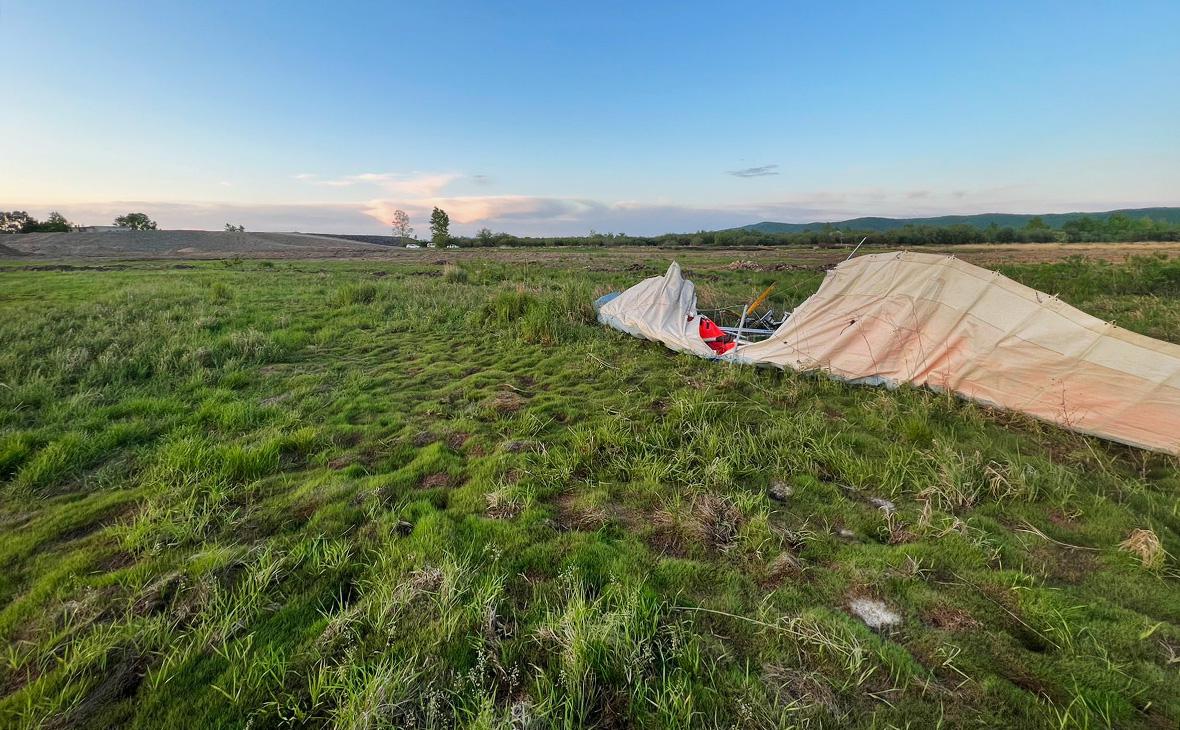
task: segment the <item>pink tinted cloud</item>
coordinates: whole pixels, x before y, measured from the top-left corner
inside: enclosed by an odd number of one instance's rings
[[[391,220],[394,210],[403,209],[415,219],[426,219],[435,206],[446,210],[452,221],[459,224],[472,224],[484,222],[544,220],[574,222],[597,210],[606,207],[597,201],[520,195],[480,196],[439,197],[410,200],[377,199],[366,203],[365,212],[380,221]]]
[[[363,173],[335,178],[323,178],[315,174],[303,173],[293,177],[297,180],[314,185],[340,188],[367,185],[378,187],[390,195],[412,198],[422,198],[436,196],[446,187],[465,176],[455,173]]]

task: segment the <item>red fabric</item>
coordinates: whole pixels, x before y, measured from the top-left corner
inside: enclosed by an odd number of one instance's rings
[[[699,324],[699,332],[700,336],[705,342],[716,354],[721,355],[725,354],[735,346],[735,342],[711,320],[705,317],[701,317]]]

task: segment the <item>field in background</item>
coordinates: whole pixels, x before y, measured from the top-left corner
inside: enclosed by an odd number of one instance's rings
[[[713,264],[754,256],[763,264],[831,265],[845,259],[854,245],[822,247],[798,246],[767,246],[736,249],[705,247],[630,247],[611,244],[597,247],[557,246],[538,248],[407,249],[371,241],[393,241],[393,237],[369,236],[322,236],[311,234],[202,231],[122,231],[19,234],[0,238],[0,261],[24,258],[45,262],[79,259],[123,260],[190,259],[340,259],[387,260],[405,263],[459,261],[548,262],[552,265],[588,266],[608,270],[625,261],[678,258],[684,262],[699,261]],[[1160,255],[1172,258],[1180,256],[1180,242],[1141,242],[1137,243],[1037,243],[916,246],[913,250],[954,254],[973,263],[987,265],[1020,262],[1052,262],[1074,256],[1120,262],[1134,255]],[[867,245],[860,250],[861,254],[897,249]]]
[[[140,726],[547,727],[1174,727],[1180,720],[1180,467],[1176,459],[1126,448],[921,390],[851,387],[819,377],[723,365],[671,352],[595,324],[590,301],[681,261],[707,307],[741,303],[773,280],[775,308],[797,305],[846,251],[557,250],[392,251],[373,261],[4,261],[0,272],[0,724],[70,727]],[[1061,259],[1077,247],[1027,245],[955,251],[1138,332],[1180,343],[1180,246],[1153,247],[1158,255],[1122,261],[1143,244],[1084,248],[1095,260]],[[886,624],[873,629],[853,613],[867,606]]]

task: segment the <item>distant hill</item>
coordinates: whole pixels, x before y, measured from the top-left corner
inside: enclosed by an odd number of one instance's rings
[[[792,233],[822,229],[827,226],[844,230],[879,231],[889,231],[911,225],[939,227],[961,225],[986,228],[994,224],[1000,227],[1023,228],[1033,217],[1039,217],[1050,227],[1059,228],[1068,221],[1084,217],[1104,219],[1116,213],[1120,213],[1132,218],[1145,218],[1172,223],[1180,223],[1180,207],[1157,207],[1153,208],[1126,209],[1098,212],[1079,212],[1056,214],[1007,214],[997,213],[966,215],[951,215],[923,218],[904,218],[862,217],[842,221],[801,223],[763,222],[743,226],[733,230],[749,230],[767,233]]]

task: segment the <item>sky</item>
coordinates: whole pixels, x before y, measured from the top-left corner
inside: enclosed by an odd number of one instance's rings
[[[141,209],[167,228],[221,228],[226,221],[256,230],[387,234],[394,209],[405,209],[421,236],[433,206],[449,211],[453,233],[470,234],[483,227],[523,235],[583,235],[593,230],[644,235],[731,227],[764,220],[801,222],[871,215],[905,216],[990,212],[1061,212],[1180,204],[1180,2],[618,2],[159,2],[0,0],[0,69],[8,87],[0,111],[0,210],[60,211],[77,224],[107,224],[118,214]]]

